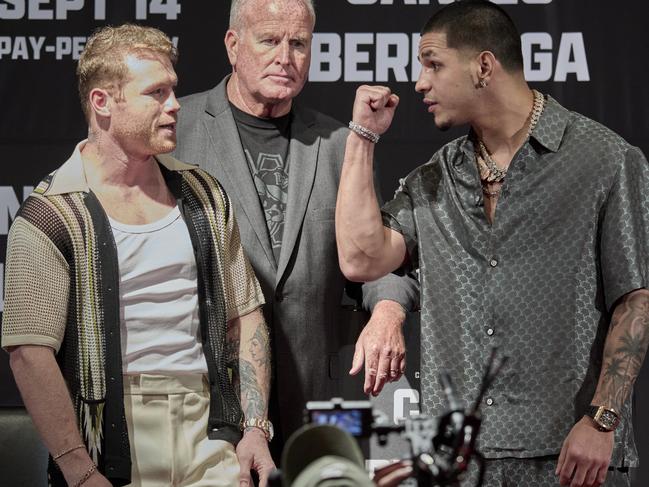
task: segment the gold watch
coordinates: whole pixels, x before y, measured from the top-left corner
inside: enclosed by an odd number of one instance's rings
[[[608,432],[614,431],[620,422],[620,417],[618,412],[611,408],[607,408],[604,406],[591,405],[587,408],[586,415],[591,417],[595,425],[599,431]]]
[[[267,441],[270,442],[274,435],[274,429],[272,423],[268,419],[256,418],[249,418],[242,421],[241,426],[242,431],[247,428],[254,427],[259,429],[263,432],[265,436]]]

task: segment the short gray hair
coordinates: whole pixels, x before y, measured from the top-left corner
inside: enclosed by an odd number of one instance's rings
[[[231,5],[229,23],[229,28],[232,29],[241,26],[242,17],[242,13],[246,5],[251,2],[256,0],[231,0]],[[314,0],[296,0],[301,2],[305,7],[309,13],[314,23],[315,23],[316,17],[314,4]]]

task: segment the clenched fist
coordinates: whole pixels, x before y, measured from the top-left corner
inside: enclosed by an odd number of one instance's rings
[[[380,135],[389,128],[400,98],[387,87],[362,85],[357,90],[353,108],[353,113],[352,120],[366,128]]]

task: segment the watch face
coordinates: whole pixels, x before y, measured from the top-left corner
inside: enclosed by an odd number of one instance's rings
[[[607,409],[601,406],[599,407],[593,407],[595,410],[594,415],[592,417],[598,428],[604,431],[611,431],[615,429],[619,423],[619,417],[615,411]]]
[[[604,410],[601,414],[599,419],[603,427],[607,428],[608,429],[613,429],[616,425],[617,421],[617,417],[611,412],[607,410]]]

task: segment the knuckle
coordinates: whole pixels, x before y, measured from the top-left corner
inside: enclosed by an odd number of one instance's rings
[[[569,458],[570,458],[578,462],[582,462],[583,461],[585,457],[584,453],[582,449],[578,447],[574,447],[570,450],[569,454]]]
[[[388,357],[392,357],[394,355],[394,351],[392,347],[388,345],[385,345],[381,347],[381,350],[382,354]]]

